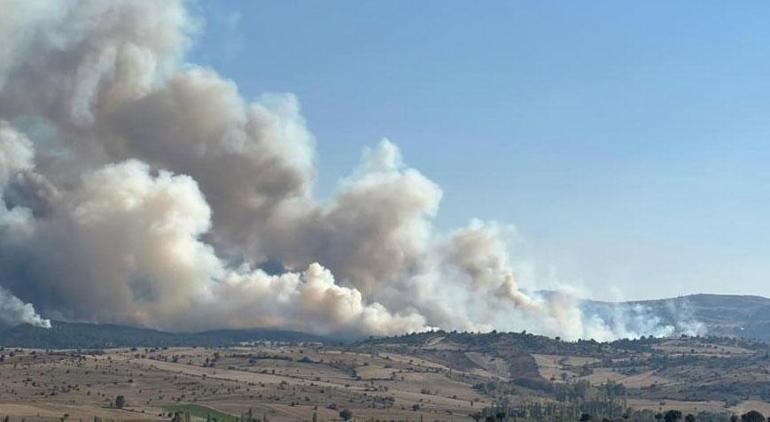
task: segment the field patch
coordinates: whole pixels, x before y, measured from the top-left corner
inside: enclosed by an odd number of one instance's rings
[[[173,413],[177,412],[184,413],[188,413],[194,417],[208,420],[210,419],[219,422],[237,422],[238,417],[231,415],[210,407],[196,404],[180,404],[178,405],[174,405],[162,406],[163,410]]]

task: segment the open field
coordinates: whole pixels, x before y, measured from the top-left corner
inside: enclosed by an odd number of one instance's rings
[[[462,372],[453,371],[434,362],[391,353],[383,355],[315,346],[261,346],[255,347],[222,348],[112,349],[97,353],[66,351],[50,352],[26,349],[4,350],[5,357],[0,365],[2,376],[0,383],[0,413],[28,419],[89,419],[95,416],[112,419],[168,419],[168,411],[190,409],[189,405],[204,406],[235,417],[251,408],[256,416],[277,420],[309,419],[315,411],[323,419],[337,418],[340,409],[351,408],[356,416],[381,418],[399,415],[400,419],[426,417],[443,419],[453,415],[461,418],[490,403],[490,399],[474,391],[471,384],[454,379]],[[113,399],[119,395],[125,396],[127,404],[123,409],[113,408]],[[206,417],[200,407],[193,407],[190,415]]]
[[[164,411],[173,413],[182,412],[190,413],[191,417],[203,419],[215,419],[221,422],[234,422],[238,420],[237,416],[228,414],[211,407],[195,404],[180,404],[176,405],[163,406]]]
[[[395,338],[370,340],[350,345],[294,344],[263,343],[230,347],[125,348],[88,350],[2,349],[0,367],[0,415],[10,415],[11,419],[40,420],[82,419],[169,420],[174,411],[187,411],[193,419],[215,418],[220,421],[234,421],[251,408],[253,418],[275,420],[310,420],[314,413],[321,421],[337,418],[341,409],[350,409],[357,420],[470,420],[479,410],[504,400],[510,403],[556,403],[580,385],[588,385],[591,391],[604,391],[605,386],[621,386],[618,395],[630,407],[658,412],[672,407],[691,412],[732,413],[751,409],[770,410],[764,403],[770,396],[770,361],[765,344],[727,339],[692,338],[628,341],[603,344],[592,342],[567,343],[525,334],[489,334],[483,335],[426,333]],[[115,397],[123,395],[127,403],[122,409],[115,408]]]

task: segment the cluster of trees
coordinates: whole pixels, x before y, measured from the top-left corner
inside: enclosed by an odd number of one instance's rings
[[[617,414],[619,409],[607,409],[595,408],[593,412],[589,411],[582,411],[572,405],[549,403],[532,403],[518,406],[510,406],[499,404],[485,409],[478,413],[472,415],[474,420],[488,422],[563,422],[571,421],[590,422],[623,422],[628,421],[645,422],[765,422],[769,420],[760,412],[753,410],[740,416],[706,412],[701,412],[696,415],[690,414],[684,414],[678,410],[671,410],[656,413],[650,410],[643,410],[639,411],[631,409],[620,410],[620,416],[611,416]]]
[[[663,413],[656,413],[653,417],[655,421],[674,422],[694,422],[698,421],[705,422],[717,421],[742,422],[765,422],[766,418],[759,412],[755,411],[751,411],[744,414],[742,416],[732,415],[731,416],[707,413],[701,413],[697,416],[690,414],[684,415],[680,410],[670,410]],[[584,422],[596,420],[607,421],[613,421],[608,418],[594,419],[591,414],[586,413],[581,415],[579,421]],[[647,420],[632,417],[627,414],[623,416],[622,420]]]
[[[555,402],[537,402],[512,405],[504,400],[473,415],[474,420],[488,422],[565,422],[569,421],[592,422],[622,422],[626,421],[645,422],[762,422],[770,421],[763,414],[755,410],[750,411],[739,416],[722,413],[702,412],[695,414],[684,414],[680,411],[673,409],[663,412],[655,412],[651,410],[634,410],[625,406],[625,402],[606,394],[603,400],[593,400],[553,403]]]
[[[252,409],[250,409],[246,412],[241,414],[241,417],[236,422],[267,422],[268,420],[265,414],[261,420],[254,416]],[[348,421],[352,420],[353,414],[351,410],[347,409],[344,409],[339,412],[339,416],[342,421]],[[318,415],[315,411],[312,416],[312,422],[319,422]],[[189,420],[184,420],[180,421],[176,420],[172,420],[172,422],[189,422]]]

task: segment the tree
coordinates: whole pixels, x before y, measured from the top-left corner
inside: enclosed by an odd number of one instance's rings
[[[591,421],[592,418],[590,414],[586,413],[582,413],[579,420],[580,422],[584,422]]]
[[[741,421],[744,422],[765,422],[766,420],[764,416],[764,415],[757,411],[753,410],[746,413],[741,416]]]
[[[348,409],[343,409],[339,414],[340,418],[341,418],[345,421],[351,420],[352,416],[352,412]]]
[[[682,420],[682,412],[677,410],[670,410],[664,414],[664,416],[663,420],[666,422],[677,422]]]
[[[685,416],[685,422],[695,422],[696,420],[694,415],[690,414],[689,414]]]
[[[122,395],[118,395],[115,399],[114,404],[116,408],[121,409],[126,405],[126,400],[124,396]]]

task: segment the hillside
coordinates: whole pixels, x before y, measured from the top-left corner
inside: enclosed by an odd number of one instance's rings
[[[698,415],[698,420],[727,421],[730,413],[742,413],[756,407],[767,413],[770,409],[765,403],[770,399],[770,363],[767,343],[737,338],[708,337],[649,338],[601,343],[593,341],[564,342],[527,333],[499,333],[477,334],[438,331],[387,338],[367,340],[356,345],[357,350],[405,355],[416,361],[421,360],[433,362],[454,371],[469,374],[463,380],[472,384],[475,390],[501,403],[509,403],[505,407],[510,416],[543,412],[533,420],[575,420],[584,411],[609,416],[618,421],[623,414],[632,414],[631,420],[653,420],[655,413],[674,407]],[[553,400],[550,406],[531,405],[539,400]]]
[[[227,329],[188,333],[175,333],[123,325],[79,323],[53,321],[51,330],[25,325],[8,328],[0,332],[0,345],[19,347],[44,348],[94,348],[148,346],[154,347],[189,346],[226,346],[252,341],[307,342],[329,343],[352,339],[337,337],[327,337],[283,330],[261,329]],[[707,335],[749,338],[766,341],[770,340],[770,299],[757,296],[699,294],[675,298],[617,303],[587,300],[584,305],[593,312],[611,314],[617,306],[626,307],[642,306],[664,323],[673,323],[677,320],[703,324]]]
[[[674,298],[616,303],[596,301],[588,301],[589,306],[599,309],[603,308],[607,309],[617,306],[635,306],[640,305],[647,308],[650,314],[659,317],[665,323],[673,323],[677,321],[684,321],[691,324],[698,323],[703,324],[707,334],[718,336],[732,336],[765,340],[770,340],[770,299],[758,296],[703,294],[696,294]]]
[[[12,349],[0,347],[0,391],[4,391],[0,414],[37,421],[89,420],[96,416],[114,420],[169,420],[168,411],[189,412],[203,420],[212,414],[222,421],[248,413],[273,421],[317,420],[334,420],[343,408],[351,409],[358,420],[486,420],[501,413],[521,422],[577,420],[585,412],[599,419],[656,422],[659,414],[673,409],[697,416],[697,421],[728,422],[731,415],[756,410],[770,414],[770,349],[767,343],[724,337],[649,338],[601,343],[592,340],[568,342],[526,333],[470,333],[433,331],[385,338],[372,338],[349,344],[318,343],[296,344],[259,343],[234,347],[172,347],[102,348],[98,350]],[[61,342],[65,335],[81,336],[70,340],[96,346],[105,338],[124,343],[126,336],[133,335],[137,346],[148,342],[229,341],[259,335],[285,338],[287,334],[245,330],[187,334],[175,334],[127,327],[56,323],[49,335]],[[37,331],[22,327],[6,332],[28,338]],[[112,400],[122,395],[129,404],[125,409],[111,406]]]
[[[216,330],[191,333],[173,333],[144,328],[140,328],[121,325],[105,324],[73,323],[53,320],[51,329],[22,325],[13,327],[0,332],[0,345],[5,346],[33,348],[81,348],[136,347],[140,346],[157,347],[186,346],[228,346],[250,341],[301,342],[328,343],[335,339],[309,334],[283,330],[257,329]]]

